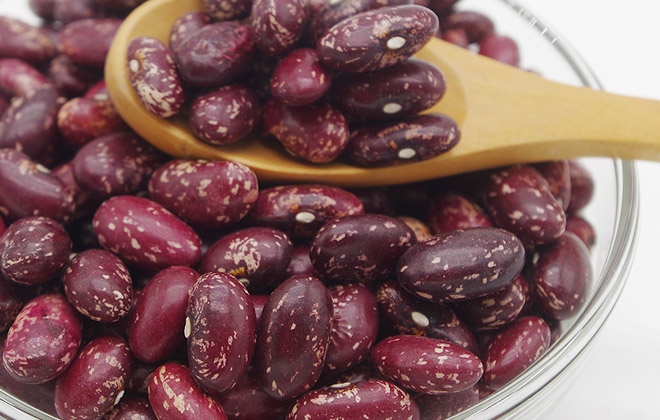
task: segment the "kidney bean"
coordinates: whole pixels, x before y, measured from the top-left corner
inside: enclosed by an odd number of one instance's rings
[[[134,196],[117,196],[109,199],[103,203],[95,213],[93,221],[93,228],[101,246],[119,256],[124,260],[140,268],[148,270],[160,270],[175,265],[191,266],[199,261],[201,254],[201,240],[189,226],[158,204],[145,198]]]
[[[199,268],[201,272],[225,272],[237,278],[252,293],[261,293],[267,291],[285,279],[284,274],[289,264],[293,250],[293,246],[286,234],[275,229],[256,227],[238,230],[223,237],[211,245],[201,262]]]
[[[68,261],[72,246],[71,240],[67,232],[58,222],[46,217],[27,217],[18,220],[10,225],[0,239],[0,274],[6,279],[21,284],[34,285],[46,282],[56,276]]]
[[[474,336],[466,324],[459,318],[449,306],[439,303],[433,303],[418,299],[407,293],[396,281],[388,281],[380,284],[376,292],[376,296],[383,324],[398,334],[407,334],[425,336],[451,342],[462,347],[475,354],[479,352]]]
[[[281,400],[296,397],[310,390],[320,377],[331,336],[333,309],[332,299],[326,287],[315,277],[299,275],[288,279],[274,290],[266,304],[258,328],[255,361],[256,375],[265,392],[272,397]]]
[[[119,404],[115,406],[115,408],[104,417],[104,420],[158,420],[152,409],[148,399],[144,398],[128,397],[130,398],[123,398]]]
[[[315,50],[307,48],[300,48],[292,51],[282,58],[275,68],[270,83],[270,90],[273,96],[291,106],[299,106],[308,105],[323,97],[330,87],[332,75],[320,64],[318,55]]]
[[[61,92],[69,96],[77,96],[81,95],[102,77],[97,70],[79,65],[70,60],[70,58],[64,55],[58,55],[50,61],[48,72],[48,78],[55,87]]]
[[[338,418],[344,420],[356,420],[381,418],[385,412],[390,420],[420,420],[419,410],[415,402],[411,399],[409,394],[390,382],[379,380],[368,380],[352,384],[339,384],[309,392],[298,400],[289,413],[286,420],[323,420],[333,418]]]
[[[252,131],[259,119],[260,111],[259,97],[250,89],[238,84],[233,84],[221,87],[198,97],[193,101],[190,108],[189,121],[190,127],[195,135],[202,140],[211,144],[222,145],[234,143],[246,137]]]
[[[517,43],[511,38],[506,36],[491,33],[483,38],[479,43],[479,54],[509,65],[516,67],[520,65],[519,51]]]
[[[449,116],[442,114],[429,114],[410,117],[394,122],[384,123],[360,127],[352,132],[347,148],[347,155],[350,160],[358,165],[370,167],[375,166],[394,165],[430,159],[448,151],[456,145],[460,138],[460,131],[455,121]]]
[[[435,235],[459,229],[465,229],[477,227],[493,227],[493,223],[489,216],[468,196],[461,193],[451,191],[442,194],[435,198],[428,208],[426,219],[430,229]]]
[[[577,236],[587,247],[589,250],[595,244],[596,238],[596,234],[594,229],[592,225],[585,219],[579,216],[567,216],[566,232],[570,232]],[[1,234],[1,228],[0,231]]]
[[[524,264],[525,250],[519,239],[509,232],[496,228],[474,228],[449,232],[413,246],[400,257],[397,267],[397,277],[402,286],[410,292],[419,297],[436,302],[452,302],[473,299],[493,292],[510,283],[521,271]]]
[[[193,11],[186,13],[176,19],[171,29],[169,40],[169,46],[172,51],[177,50],[182,42],[186,40],[193,33],[205,26],[212,23],[213,21],[209,15],[201,11]]]
[[[62,295],[44,294],[36,297],[27,303],[21,310],[9,330],[3,355],[3,364],[8,373],[15,379],[23,383],[32,384],[44,383],[57,377],[68,368],[76,354],[81,341],[82,325],[76,312]]]
[[[24,289],[21,288],[11,282],[6,280],[0,274],[0,333],[4,333],[12,324],[23,306],[27,300],[27,295]]]
[[[227,83],[246,70],[251,61],[254,45],[253,33],[249,26],[233,21],[226,21],[206,25],[187,38],[173,51],[182,79],[187,83],[193,86],[204,87],[216,87]]]
[[[184,95],[182,85],[178,75],[172,54],[167,46],[159,40],[151,37],[140,36],[132,39],[128,45],[127,58],[128,74],[132,85],[143,105],[152,113],[163,118],[167,118],[178,113],[184,101]]]
[[[405,60],[417,52],[428,42],[438,29],[438,18],[432,11],[421,6],[413,5],[402,5],[381,8],[357,14],[338,23],[328,30],[317,42],[316,49],[323,64],[331,68],[345,72],[363,72],[377,70],[391,66]]]
[[[443,97],[446,90],[446,84],[444,76],[440,69],[429,63],[412,58],[395,65],[377,71],[342,75],[333,83],[332,90],[333,97],[341,110],[360,119],[369,121],[373,119],[384,120],[414,115],[433,106]]]
[[[415,397],[415,402],[419,405],[421,420],[444,420],[470,407],[479,401],[479,386],[477,385],[459,392],[436,395],[420,394]]]
[[[246,17],[250,14],[252,3],[250,0],[232,0],[228,1],[218,0],[202,0],[202,6],[205,12],[216,20],[220,21],[227,20],[242,19]]]
[[[70,59],[76,63],[96,68],[103,68],[106,56],[115,34],[122,22],[120,19],[96,19],[92,18],[78,20],[68,24],[58,33],[56,45],[59,53],[67,55]]]
[[[157,364],[148,364],[136,359],[134,365],[134,367],[126,387],[127,392],[134,394],[142,394],[146,395],[148,392],[148,386],[151,374],[161,365]],[[129,347],[132,349],[129,342]]]
[[[227,420],[220,404],[202,391],[198,386],[187,368],[177,363],[168,363],[161,366],[152,374],[149,386],[149,399],[153,410],[159,420],[188,420],[192,419],[217,420]]]
[[[43,29],[35,27],[19,20],[5,16],[0,16],[0,57],[18,58],[18,59],[34,63],[45,62],[54,56],[55,52],[55,47],[49,37]]]
[[[443,31],[442,35],[442,39],[453,44],[463,48],[468,48],[470,43],[467,34],[463,29],[459,28],[455,28],[445,31]]]
[[[76,154],[72,161],[73,167],[73,174],[78,185],[95,198],[103,199],[117,195],[134,193],[145,187],[152,173],[162,160],[162,155],[149,144],[131,132],[120,132],[98,137],[84,145]]]
[[[590,284],[593,276],[588,250],[582,241],[576,236],[569,232],[547,245],[538,249],[539,257],[534,264],[531,279],[531,287],[535,302],[545,313],[558,320],[569,318],[579,312],[585,302]]]
[[[79,149],[93,139],[110,134],[123,131],[128,130],[128,127],[118,113],[110,99],[101,100],[86,98],[73,98],[65,103],[60,109],[57,115],[57,125],[61,134],[68,143]]]
[[[570,173],[569,165],[567,160],[557,160],[533,164],[534,168],[537,169],[547,182],[550,190],[553,195],[565,211],[567,209],[570,201],[571,192]]]
[[[571,193],[567,212],[573,214],[574,214],[583,209],[586,205],[590,203],[594,193],[594,181],[591,175],[585,166],[577,160],[568,160],[571,189]]]
[[[463,29],[467,35],[470,43],[479,42],[494,32],[494,24],[491,19],[482,13],[471,11],[454,11],[446,16],[442,21],[440,27],[445,31],[457,28]]]
[[[102,17],[103,12],[95,8],[95,0],[55,0],[53,7],[53,18],[59,25],[65,25],[79,20],[100,17]]]
[[[400,256],[415,243],[414,233],[406,224],[396,219],[386,216],[374,214],[363,214],[338,218],[333,220],[320,229],[314,239],[310,253],[311,260],[315,268],[325,277],[337,280],[359,281],[365,283],[390,276],[395,273],[396,263]]]
[[[26,95],[33,91],[48,85],[49,81],[41,72],[31,65],[23,60],[11,58],[0,58],[0,93],[4,93],[10,97],[21,97]]]
[[[60,141],[55,120],[57,114],[64,101],[51,86],[44,86],[27,94],[13,101],[10,106],[0,119],[0,147],[7,147],[19,150],[38,162],[48,166],[52,165],[57,158],[61,148]]]
[[[271,56],[279,56],[291,49],[299,40],[305,27],[308,17],[306,3],[302,0],[253,0],[251,12],[251,21],[252,29],[255,35],[255,43],[260,50]]]
[[[495,336],[488,347],[484,360],[485,371],[481,382],[490,389],[497,390],[521,373],[542,355],[550,345],[550,329],[544,320],[535,316],[526,316],[518,319],[512,324],[501,331]]]
[[[431,237],[432,235],[428,226],[421,221],[415,218],[407,216],[399,216],[398,219],[403,222],[414,232],[417,242],[423,241]]]
[[[28,5],[31,11],[37,15],[45,21],[50,21],[54,19],[52,14],[53,10],[54,0],[28,0]]]
[[[311,239],[321,227],[329,221],[337,217],[360,214],[364,212],[363,205],[357,197],[348,191],[332,186],[310,184],[306,185],[288,185],[272,187],[260,192],[254,207],[249,216],[251,221],[257,225],[266,226],[281,230],[291,237],[298,239]]]
[[[492,173],[486,187],[485,206],[496,225],[512,232],[524,242],[530,244],[540,244],[548,242],[559,237],[565,231],[565,214],[562,208],[550,191],[547,183],[540,173],[530,166],[512,166]]]

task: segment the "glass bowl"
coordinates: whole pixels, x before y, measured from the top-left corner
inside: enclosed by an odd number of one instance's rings
[[[542,357],[522,374],[507,385],[470,408],[454,416],[451,420],[521,419],[530,420],[543,417],[567,391],[588,351],[611,312],[624,286],[632,263],[637,235],[639,188],[635,167],[632,162],[602,158],[589,158],[580,160],[594,176],[596,186],[593,200],[581,213],[596,229],[597,241],[592,250],[592,262],[594,270],[594,280],[589,298],[579,314],[561,323],[562,335]],[[549,26],[520,3],[512,0],[464,0],[459,3],[461,9],[481,11],[492,18],[499,33],[510,36],[518,42],[521,50],[521,67],[539,72],[548,78],[568,84],[588,86],[597,89],[602,88],[594,74],[570,45]],[[21,399],[5,390],[4,375],[0,375],[0,417],[14,420],[57,420],[42,410],[48,410],[47,395],[49,391],[48,385],[39,387]],[[27,0],[0,3],[0,13],[18,17],[31,22],[36,20],[28,14]],[[34,402],[36,397],[41,403]]]

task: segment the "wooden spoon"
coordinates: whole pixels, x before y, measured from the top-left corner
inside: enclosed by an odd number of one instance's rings
[[[176,18],[189,11],[202,9],[201,0],[151,0],[138,7],[125,21],[117,33],[108,56],[105,72],[109,92],[120,114],[137,133],[166,153],[179,158],[199,158],[213,160],[233,160],[250,166],[262,180],[282,182],[317,182],[348,186],[371,186],[404,183],[512,164],[588,156],[604,156],[628,159],[660,160],[660,102],[614,95],[582,87],[573,87],[546,80],[539,76],[499,63],[434,38],[416,57],[437,65],[445,74],[448,88],[445,97],[435,107],[425,112],[441,112],[452,116],[461,127],[462,137],[458,145],[447,153],[429,160],[397,166],[368,169],[341,162],[320,165],[308,163],[292,156],[274,139],[251,137],[232,145],[217,147],[199,141],[190,130],[184,114],[163,120],[146,111],[131,86],[128,77],[126,55],[128,43],[136,36],[152,36],[167,43],[171,27]]]

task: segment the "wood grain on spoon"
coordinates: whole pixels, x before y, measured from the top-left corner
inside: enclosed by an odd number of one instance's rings
[[[462,138],[458,145],[447,153],[429,160],[397,166],[367,169],[340,162],[320,165],[308,163],[288,154],[276,139],[251,137],[229,146],[216,147],[198,140],[188,128],[187,116],[183,114],[164,120],[150,113],[144,108],[131,86],[126,68],[126,52],[129,41],[138,36],[151,36],[167,43],[172,23],[185,12],[202,9],[200,0],[162,0],[147,2],[135,10],[125,21],[115,37],[106,64],[105,75],[110,94],[121,115],[132,128],[147,140],[165,152],[175,157],[238,161],[250,166],[262,180],[282,182],[317,182],[348,186],[373,186],[405,183],[511,164],[588,156],[602,156],[629,159],[660,160],[660,102],[614,95],[586,88],[563,85],[480,56],[437,39],[432,39],[416,57],[436,64],[444,73],[447,81],[447,94],[437,105],[426,111],[446,113],[454,118],[461,128]]]

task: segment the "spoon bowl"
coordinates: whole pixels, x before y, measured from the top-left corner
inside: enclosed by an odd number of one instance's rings
[[[276,139],[252,135],[232,145],[214,146],[198,140],[189,128],[185,112],[166,120],[156,116],[143,107],[128,78],[126,52],[130,41],[137,36],[150,36],[167,43],[172,25],[179,16],[194,10],[202,10],[201,0],[152,0],[135,9],[124,22],[115,37],[106,62],[105,76],[110,95],[121,116],[137,133],[164,152],[175,157],[236,161],[251,167],[262,181],[285,182],[312,182],[354,187],[401,184],[512,164],[588,156],[604,156],[628,159],[660,160],[660,102],[614,95],[582,87],[573,87],[546,80],[535,74],[511,67],[434,38],[415,57],[433,63],[443,71],[447,82],[447,92],[441,101],[425,113],[437,112],[446,114],[455,119],[461,129],[461,140],[452,150],[433,159],[396,166],[364,168],[340,161],[324,164],[313,164],[289,155]]]

